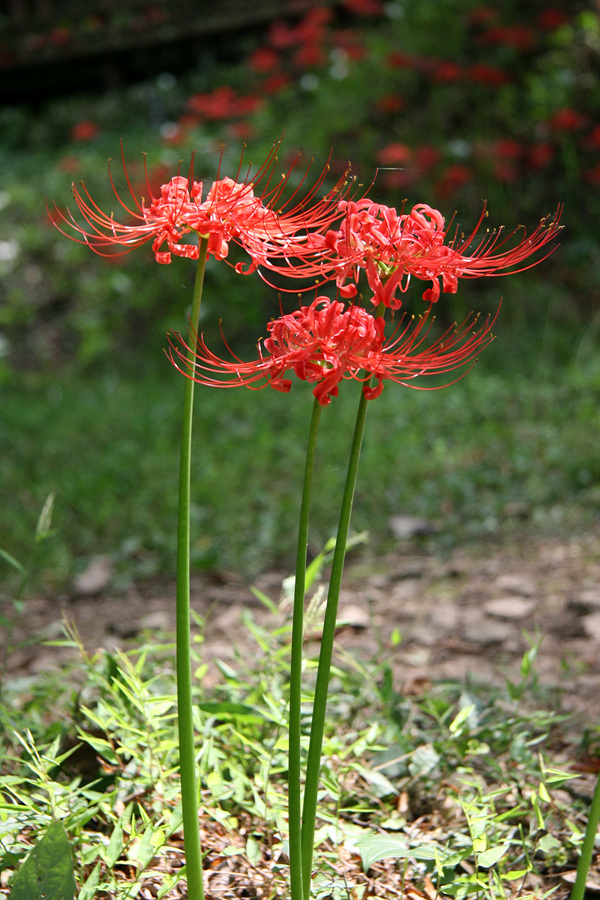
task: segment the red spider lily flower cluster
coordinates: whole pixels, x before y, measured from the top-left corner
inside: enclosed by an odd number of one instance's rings
[[[138,199],[122,162],[132,201],[124,202],[110,179],[119,204],[132,221],[123,224],[103,212],[85,190],[72,189],[85,225],[55,207],[53,222],[59,230],[101,255],[123,254],[151,240],[157,263],[169,263],[174,255],[198,260],[200,241],[206,241],[208,256],[225,260],[232,240],[248,253],[250,263],[236,263],[235,270],[247,274],[258,269],[265,282],[267,271],[295,279],[313,279],[310,288],[334,281],[341,299],[333,301],[324,296],[268,324],[269,336],[259,344],[259,357],[247,363],[233,355],[223,361],[206,346],[203,336],[193,335],[189,344],[179,335],[170,337],[169,360],[189,378],[209,386],[270,386],[283,392],[291,389],[290,373],[314,385],[313,393],[321,405],[328,405],[338,392],[341,380],[361,380],[367,400],[380,395],[386,380],[408,385],[421,375],[448,373],[474,362],[478,352],[492,340],[492,321],[469,316],[461,326],[454,326],[441,337],[435,337],[433,307],[443,292],[456,293],[459,279],[515,273],[540,262],[539,254],[558,234],[561,208],[528,235],[523,229],[516,243],[501,229],[478,236],[486,214],[485,207],[473,231],[467,237],[451,234],[440,211],[422,203],[407,212],[352,196],[353,186],[346,173],[320,200],[317,196],[326,176],[327,166],[308,190],[302,193],[307,174],[285,200],[292,169],[273,186],[273,170],[279,144],[275,144],[266,161],[254,175],[240,177],[241,161],[235,178],[218,177],[205,194],[203,184],[178,173],[153,196],[146,173],[149,200]],[[429,307],[421,316],[403,316],[386,338],[386,309],[398,310],[412,278],[432,283],[422,294]],[[363,272],[377,310],[375,316],[362,307],[359,281]]]
[[[427,344],[434,318],[430,313],[400,322],[389,339],[385,338],[385,321],[383,316],[374,316],[359,306],[345,307],[343,302],[319,296],[310,304],[268,323],[269,336],[259,345],[259,358],[245,362],[233,355],[230,361],[221,359],[208,348],[202,336],[194,336],[191,348],[181,335],[170,336],[168,357],[178,370],[198,383],[221,388],[257,385],[257,390],[269,386],[279,391],[290,392],[292,381],[285,376],[292,372],[300,379],[316,385],[312,393],[323,407],[338,395],[339,382],[348,378],[364,382],[363,390],[367,400],[380,396],[386,380],[410,386],[410,381],[424,374],[440,374],[454,370],[474,361],[479,351],[494,338],[491,332],[493,322],[489,318],[479,325],[476,317],[470,317],[460,326],[454,326],[442,336]]]
[[[284,195],[297,160],[282,179],[272,187],[278,142],[258,171],[241,176],[242,159],[235,178],[217,178],[203,200],[203,183],[192,180],[193,157],[188,178],[179,173],[160,188],[160,196],[154,197],[146,174],[148,200],[136,196],[123,158],[123,169],[131,200],[125,201],[118,192],[109,169],[110,181],[119,204],[130,219],[127,223],[118,222],[113,215],[104,213],[93,200],[83,184],[80,189],[73,185],[72,192],[78,209],[86,224],[81,226],[68,209],[64,213],[55,206],[51,217],[54,225],[67,236],[88,246],[99,255],[111,256],[126,253],[151,240],[157,263],[169,264],[173,255],[198,260],[200,239],[208,240],[208,256],[224,259],[228,254],[229,244],[233,241],[248,252],[252,263],[245,270],[241,264],[236,267],[247,274],[270,258],[287,258],[291,246],[303,247],[303,235],[328,228],[341,216],[338,206],[340,198],[349,194],[353,186],[347,171],[324,197],[314,200],[328,172],[328,165],[323,169],[315,183],[305,194],[301,194],[308,172],[287,200]],[[193,236],[191,242],[182,239],[187,235]],[[261,185],[260,195],[254,192]]]
[[[504,237],[502,228],[478,238],[478,233],[486,214],[485,206],[473,232],[466,238],[455,235],[448,242],[448,229],[441,213],[426,204],[417,204],[408,214],[399,214],[395,209],[363,198],[359,201],[341,200],[338,207],[344,216],[339,229],[311,234],[301,252],[303,259],[294,266],[294,277],[312,277],[326,281],[334,277],[340,294],[344,299],[356,296],[360,270],[364,271],[373,295],[370,299],[373,304],[399,309],[402,303],[396,292],[406,293],[411,277],[433,283],[422,295],[427,303],[437,303],[442,292],[456,293],[459,278],[512,274],[536,264],[539,260],[530,261],[532,256],[556,237],[559,231],[560,207],[553,217],[543,220],[530,236],[523,230],[521,240],[514,246],[506,247],[513,234]],[[266,267],[281,272],[285,271],[268,259]]]
[[[442,278],[445,291],[455,292],[457,283],[452,261],[455,254],[452,248],[445,244],[444,220],[441,213],[425,204],[416,205],[410,213],[399,215],[395,209],[364,199],[358,202],[343,202],[339,205],[345,209],[346,215],[338,232],[328,231],[322,243],[333,252],[332,263],[337,269],[336,283],[342,296],[353,297],[358,292],[355,283],[346,284],[347,278],[357,283],[360,269],[364,269],[370,288],[375,292],[372,301],[397,310],[402,302],[395,296],[398,289],[403,293],[407,290],[411,275],[420,279],[433,280],[433,286],[422,295],[427,302],[436,302],[440,294],[438,278]],[[340,260],[335,264],[335,256]]]

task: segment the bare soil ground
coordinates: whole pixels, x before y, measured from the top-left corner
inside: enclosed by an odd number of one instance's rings
[[[523,654],[529,645],[526,634],[541,634],[541,646],[535,668],[539,682],[560,691],[561,708],[577,713],[588,722],[600,721],[600,530],[570,539],[538,538],[493,545],[489,543],[454,551],[445,557],[417,550],[409,541],[399,543],[398,550],[383,557],[348,561],[340,603],[339,643],[364,659],[374,658],[398,628],[403,638],[391,653],[399,688],[408,692],[440,679],[472,679],[481,683],[496,683],[506,677],[516,679]],[[134,585],[118,595],[110,588],[110,571],[98,560],[70,596],[60,598],[30,597],[11,637],[13,649],[7,661],[6,677],[60,668],[73,653],[69,648],[43,646],[42,640],[60,637],[63,617],[75,623],[86,647],[91,651],[99,647],[125,647],[143,631],[174,631],[174,585],[156,580]],[[251,608],[256,621],[268,627],[273,618],[240,580],[225,573],[211,573],[193,578],[192,605],[206,621],[204,653],[208,659],[232,660],[237,645],[243,648],[250,638],[240,619],[243,609]],[[256,585],[276,602],[280,596],[282,580],[289,573],[271,572],[257,579]]]

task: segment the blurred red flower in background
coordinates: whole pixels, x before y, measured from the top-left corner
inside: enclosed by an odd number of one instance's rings
[[[584,140],[585,146],[593,150],[600,150],[600,124],[596,124],[591,130]]]
[[[70,138],[75,141],[89,141],[95,138],[99,134],[100,130],[97,124],[90,120],[82,120],[73,126],[70,131]]]
[[[497,21],[499,13],[499,9],[482,5],[473,8],[469,14],[469,19],[472,25],[488,25],[489,23]]]
[[[473,82],[493,87],[501,86],[510,82],[510,76],[502,70],[486,63],[475,63],[468,68],[467,77]]]
[[[530,144],[527,148],[526,157],[529,167],[534,170],[539,170],[547,167],[552,161],[556,153],[556,149],[553,144],[546,142],[539,142],[534,144]]]
[[[587,126],[589,121],[587,116],[571,108],[562,108],[556,112],[547,120],[547,124],[552,131],[577,131]]]
[[[404,98],[395,94],[387,94],[377,99],[376,106],[379,111],[385,114],[392,114],[401,111],[406,105]]]
[[[273,48],[262,46],[253,51],[248,58],[248,64],[250,68],[257,72],[271,72],[280,66],[281,62],[281,57]]]
[[[348,11],[354,14],[359,15],[373,16],[378,15],[384,12],[384,3],[380,0],[343,0],[343,4]]]
[[[537,19],[538,26],[546,31],[555,30],[561,27],[569,21],[568,17],[563,11],[555,9],[548,9],[540,13]]]
[[[400,166],[405,165],[412,160],[413,152],[411,148],[404,144],[395,142],[387,145],[379,151],[377,158],[380,164],[386,166]]]
[[[481,34],[477,40],[484,45],[491,45],[506,46],[521,52],[526,52],[532,50],[537,42],[537,38],[534,32],[528,27],[521,25],[507,25],[505,26],[497,25],[490,28]]]
[[[435,81],[442,83],[449,83],[461,80],[464,76],[464,71],[462,66],[455,62],[447,60],[442,60],[434,63],[430,75]]]
[[[583,170],[583,175],[586,181],[591,184],[595,186],[600,186],[600,162],[594,168]]]
[[[465,185],[472,181],[473,177],[473,171],[466,165],[458,163],[453,163],[448,166],[435,186],[436,193],[441,199],[446,199],[452,196]]]
[[[262,97],[256,95],[238,96],[230,86],[224,85],[216,88],[210,93],[198,93],[189,97],[187,104],[189,112],[204,119],[211,120],[222,120],[251,114],[260,108],[263,103]]]
[[[388,55],[386,60],[387,64],[393,68],[409,68],[413,66],[414,62],[414,57],[410,54],[403,51],[394,51]]]

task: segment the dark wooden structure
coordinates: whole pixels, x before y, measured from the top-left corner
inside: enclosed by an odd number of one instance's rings
[[[0,102],[17,102],[64,91],[72,91],[75,83],[82,88],[109,86],[125,80],[147,77],[158,72],[193,65],[199,47],[259,28],[277,17],[297,17],[316,4],[315,0],[170,0],[0,0]]]

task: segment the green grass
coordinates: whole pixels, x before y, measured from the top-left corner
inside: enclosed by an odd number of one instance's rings
[[[353,522],[355,531],[369,531],[374,551],[390,546],[389,516],[399,513],[425,517],[435,525],[434,539],[441,547],[488,536],[498,537],[524,527],[534,531],[584,529],[595,519],[600,497],[600,460],[598,456],[597,375],[590,365],[556,366],[527,373],[506,365],[496,373],[492,356],[455,385],[440,391],[413,391],[389,384],[369,409]],[[138,367],[82,376],[23,374],[0,386],[0,422],[4,436],[0,460],[0,547],[25,564],[38,515],[49,492],[56,493],[52,535],[39,549],[38,568],[47,589],[62,587],[95,553],[110,554],[125,578],[173,572],[180,407],[182,400],[182,378],[160,356]],[[197,394],[193,475],[193,564],[233,568],[249,576],[276,564],[291,565],[297,526],[298,498],[312,396],[306,384],[295,383],[290,395],[264,391],[200,389]],[[359,388],[348,383],[323,415],[317,455],[311,541],[316,550],[334,533]],[[490,352],[502,354],[501,335]]]

